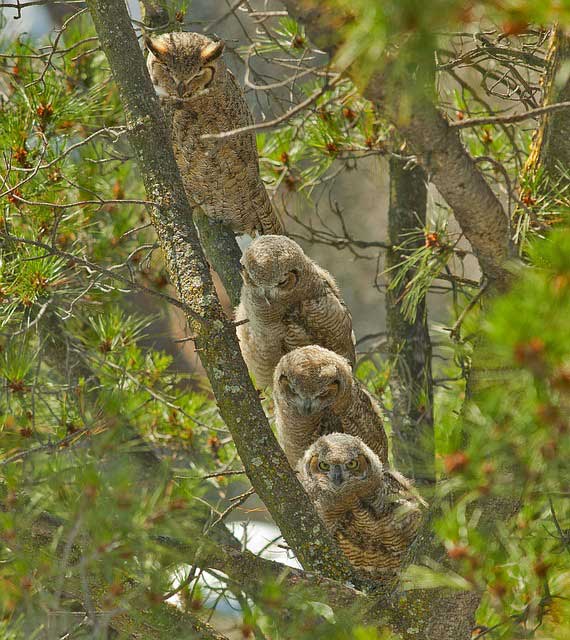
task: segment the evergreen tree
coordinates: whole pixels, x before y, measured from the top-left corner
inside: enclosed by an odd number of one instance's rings
[[[285,0],[286,11],[244,1],[209,25],[193,23],[193,6],[142,0],[143,21],[130,20],[122,2],[88,0],[86,8],[74,3],[47,38],[10,37],[2,17],[0,235],[0,639],[37,638],[355,638],[570,638],[570,477],[570,243],[566,220],[569,206],[568,6],[555,2],[482,3],[351,0]],[[271,400],[258,397],[241,358],[232,321],[220,302],[206,260],[219,270],[234,302],[236,243],[227,229],[213,227],[188,205],[135,34],[183,29],[221,29],[228,19],[241,22],[250,43],[231,51],[257,100],[262,175],[290,230],[310,247],[325,244],[340,250],[338,262],[373,256],[371,278],[387,297],[387,337],[360,357],[356,373],[387,406],[393,429],[393,464],[414,478],[430,505],[429,514],[397,580],[374,583],[351,570],[316,515],[270,431]],[[367,239],[332,200],[330,186],[364,172],[371,159],[390,170],[389,232]],[[255,493],[280,530],[303,569],[293,569],[246,550],[227,519]],[[190,372],[178,352],[193,343],[205,373]],[[236,611],[231,630],[219,614],[224,602]],[[310,208],[333,210],[335,223],[310,215]],[[377,212],[358,211],[362,225]],[[184,336],[174,336],[174,326],[186,323]]]

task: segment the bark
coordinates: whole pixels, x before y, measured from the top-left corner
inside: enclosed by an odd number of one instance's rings
[[[395,436],[392,441],[394,458],[398,469],[405,475],[420,481],[434,481],[433,393],[431,367],[431,345],[427,320],[427,307],[425,299],[418,305],[415,321],[406,320],[402,310],[402,300],[407,282],[415,275],[411,271],[398,289],[386,289],[386,310],[389,354],[393,362],[389,383],[393,402],[391,424]],[[426,222],[427,194],[426,174],[420,167],[406,168],[405,161],[393,157],[390,161],[390,204],[388,215],[390,249],[386,256],[387,279],[390,285],[394,268],[401,263],[402,259],[424,243],[423,231]],[[410,233],[417,233],[417,240],[410,242]]]
[[[570,173],[570,109],[564,109],[545,115],[539,127],[536,132],[531,150],[524,172],[532,174],[543,168],[545,173],[554,183],[562,177]],[[568,66],[570,62],[570,37],[562,29],[554,29],[551,36],[546,61],[547,67],[544,79],[544,96],[542,106],[546,106],[570,100],[570,72]]]
[[[453,212],[480,263],[482,271],[498,290],[505,289],[513,277],[506,264],[515,258],[514,246],[511,240],[507,215],[501,203],[462,144],[458,132],[453,130],[443,116],[417,87],[410,88],[411,78],[396,77],[391,71],[395,66],[400,75],[403,67],[388,63],[382,71],[375,73],[362,89],[363,95],[384,111],[394,122],[434,184]],[[317,45],[333,55],[342,43],[342,26],[354,19],[334,7],[333,2],[327,3],[316,0],[283,0],[291,15],[306,26],[309,35]],[[347,70],[358,80],[358,69],[354,66]]]
[[[194,210],[194,221],[199,234],[199,238],[205,254],[212,268],[220,277],[233,308],[239,305],[243,281],[241,275],[241,266],[240,261],[242,254],[236,241],[234,233],[228,226],[207,218],[200,210]]]
[[[88,5],[104,52],[108,59],[125,113],[130,142],[138,161],[148,199],[154,203],[150,212],[171,280],[181,300],[189,310],[187,318],[200,358],[208,377],[222,417],[231,433],[238,452],[254,488],[274,518],[283,535],[305,568],[318,571],[331,577],[345,579],[352,575],[352,570],[326,530],[289,465],[270,428],[240,352],[233,324],[226,318],[215,291],[204,254],[200,245],[158,100],[153,88],[124,3],[111,0],[89,0]]]

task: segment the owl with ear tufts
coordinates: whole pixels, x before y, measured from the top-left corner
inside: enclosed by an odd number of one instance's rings
[[[242,90],[221,57],[224,43],[201,34],[177,32],[144,39],[148,50],[147,67],[169,124],[174,151],[189,201],[199,207],[211,218],[229,225],[238,233],[282,233],[282,226],[272,206],[259,173],[256,139],[253,130],[218,139],[202,139],[204,134],[216,134],[251,125],[253,121]]]
[[[292,467],[294,467],[307,449],[321,436],[336,432],[358,436],[372,449],[382,462],[386,463],[388,455],[388,444],[383,422],[383,413],[379,404],[353,375],[349,363],[341,356],[316,344],[291,351],[280,360],[274,375],[274,396],[277,437]]]
[[[387,469],[380,459],[360,438],[345,434],[334,433],[320,438],[307,450],[298,466],[300,480],[325,524],[352,565],[376,578],[394,571],[399,567],[404,554],[413,541],[422,520],[422,509],[428,505],[414,490],[410,482],[397,472]]]
[[[236,321],[249,321],[237,327],[238,337],[244,358],[255,378],[257,385],[261,388],[272,384],[274,370],[282,356],[298,347],[317,343],[346,357],[352,366],[355,361],[355,350],[351,316],[331,275],[308,257],[297,243],[284,236],[268,235],[256,239],[245,251],[241,261],[243,266],[242,275],[244,280],[240,303],[236,310]]]

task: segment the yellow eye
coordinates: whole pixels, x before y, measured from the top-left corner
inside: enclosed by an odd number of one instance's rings
[[[346,468],[350,470],[354,470],[358,468],[359,466],[359,461],[356,459],[354,459],[346,463]]]
[[[318,468],[322,471],[326,471],[330,470],[330,464],[326,463],[327,462],[320,461],[318,464]]]

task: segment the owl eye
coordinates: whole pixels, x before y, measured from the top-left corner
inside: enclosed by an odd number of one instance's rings
[[[278,282],[278,286],[282,288],[289,289],[293,288],[296,284],[298,280],[297,272],[293,270],[294,271],[290,271],[282,281]]]
[[[203,85],[204,89],[208,88],[214,79],[215,71],[214,67],[210,66],[206,66],[199,72],[193,77],[193,80],[198,80],[205,81]]]
[[[340,385],[338,381],[335,381],[327,385],[326,389],[323,393],[322,395],[330,395],[337,394],[339,390]]]
[[[356,459],[354,459],[346,463],[346,468],[350,470],[354,470],[358,468],[359,466],[359,461]]]
[[[327,463],[323,461],[320,461],[318,464],[318,468],[322,471],[329,471],[330,469],[330,464]]]

